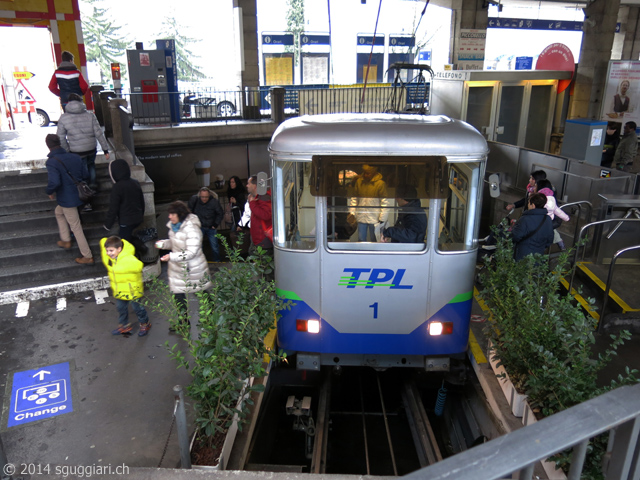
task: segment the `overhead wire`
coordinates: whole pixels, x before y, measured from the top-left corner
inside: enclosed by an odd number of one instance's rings
[[[332,83],[334,79],[333,64],[332,41],[332,32],[331,25],[332,27],[331,19],[330,0],[327,0],[328,14],[328,19],[329,39],[330,61],[330,76],[329,83]]]
[[[365,76],[361,99],[359,107],[360,113],[362,113],[362,107],[364,102],[364,98],[367,84],[368,76],[370,68],[372,57],[373,51],[376,41],[376,36],[379,19],[381,10],[382,0],[380,0],[377,15],[374,31],[372,44],[368,62]]]

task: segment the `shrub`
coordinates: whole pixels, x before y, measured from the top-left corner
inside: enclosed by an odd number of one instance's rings
[[[216,433],[225,433],[237,414],[240,430],[246,419],[251,399],[246,393],[261,391],[264,387],[258,384],[251,386],[245,381],[252,377],[259,377],[265,375],[264,355],[281,358],[264,344],[264,340],[279,316],[278,311],[288,306],[276,295],[274,282],[266,279],[265,275],[273,271],[272,260],[261,247],[245,260],[241,256],[238,248],[230,249],[225,237],[217,236],[227,251],[230,263],[229,268],[221,267],[212,277],[213,285],[210,290],[196,293],[199,301],[198,337],[192,338],[189,326],[179,322],[179,313],[168,287],[162,282],[154,282],[150,289],[157,295],[157,301],[147,303],[150,307],[167,315],[171,324],[186,344],[186,354],[178,343],[168,347],[172,358],[191,373],[192,381],[186,390],[194,405],[196,426],[210,446]]]
[[[480,295],[491,311],[485,332],[493,343],[494,355],[505,368],[517,389],[526,394],[531,407],[546,417],[620,386],[637,382],[635,370],[627,370],[608,386],[600,387],[597,381],[598,373],[610,362],[619,346],[631,336],[628,331],[621,332],[619,336],[611,335],[611,345],[605,352],[594,357],[592,350],[595,340],[596,320],[585,315],[580,306],[574,304],[570,295],[559,292],[560,279],[568,273],[568,252],[562,253],[554,270],[549,272],[547,255],[529,255],[517,263],[513,258],[513,246],[509,237],[499,239],[493,260],[482,277],[483,289]],[[599,439],[590,445],[591,452],[585,465],[584,478],[601,478],[600,461],[607,443]],[[570,457],[565,455],[555,459],[563,468],[568,465]]]

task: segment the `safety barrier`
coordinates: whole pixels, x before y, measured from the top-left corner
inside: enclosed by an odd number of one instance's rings
[[[573,450],[570,470],[568,476],[569,480],[576,480],[581,477],[589,441],[593,437],[609,432],[609,439],[603,467],[604,477],[609,480],[637,479],[640,474],[639,452],[640,408],[637,399],[640,394],[640,384],[619,388],[546,418],[534,424],[510,433],[403,477],[409,480],[442,480],[449,479],[464,480],[516,478],[511,475],[519,471],[519,480],[531,480],[536,462],[569,449]]]
[[[381,113],[395,110],[394,104],[403,106],[403,112],[429,111],[428,99],[429,85],[410,83],[396,89],[390,84],[378,84],[368,85],[364,91],[362,85],[297,85],[278,87],[261,87],[238,90],[222,91],[211,89],[201,89],[175,93],[159,92],[136,92],[119,95],[130,104],[136,125],[153,125],[172,126],[183,123],[200,122],[210,122],[245,119],[254,120],[271,117],[272,113],[272,88],[284,88],[284,115],[288,117],[309,114],[346,113]]]

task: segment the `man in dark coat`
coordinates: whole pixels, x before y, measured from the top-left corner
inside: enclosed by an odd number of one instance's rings
[[[109,209],[104,224],[105,230],[110,230],[114,223],[117,216],[119,225],[119,237],[135,245],[133,237],[133,231],[142,223],[145,209],[145,205],[143,193],[140,185],[138,181],[131,178],[131,170],[129,165],[126,160],[118,159],[110,163],[109,170],[114,185],[111,191]]]
[[[527,255],[538,253],[543,255],[545,250],[551,246],[554,236],[552,222],[545,207],[547,200],[546,195],[539,193],[535,193],[529,199],[528,208],[516,223],[512,231],[512,237],[514,245],[514,258],[517,262]]]
[[[221,262],[218,243],[216,235],[218,227],[222,221],[224,213],[220,204],[213,192],[205,186],[197,194],[192,196],[188,203],[189,210],[199,218],[201,225],[203,236],[208,237],[213,253],[213,262]]]
[[[48,176],[48,181],[46,192],[51,200],[56,200],[58,204],[55,210],[55,214],[61,239],[56,243],[60,247],[66,249],[71,248],[71,232],[73,232],[82,256],[75,259],[76,263],[87,265],[94,265],[93,256],[83,231],[78,211],[78,207],[83,204],[79,197],[77,186],[74,181],[89,180],[89,174],[86,165],[78,155],[66,152],[61,146],[60,138],[54,134],[46,135],[46,144],[50,151],[46,165]]]
[[[406,185],[399,185],[396,190],[396,199],[397,205],[401,207],[399,211],[398,219],[393,227],[385,228],[382,232],[382,240],[387,243],[391,242],[396,243],[424,243],[427,227],[427,217],[425,211],[422,209],[420,201],[417,197],[417,192],[414,186]]]

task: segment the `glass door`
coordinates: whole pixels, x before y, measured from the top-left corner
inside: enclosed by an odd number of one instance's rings
[[[528,103],[528,109],[524,147],[541,151],[548,151],[553,118],[553,107],[555,103],[557,91],[557,87],[555,81],[553,83],[539,84],[531,84],[530,99]]]
[[[466,104],[463,102],[464,107],[463,120],[475,127],[478,131],[484,135],[487,140],[494,140],[494,123],[496,109],[495,108],[497,97],[497,86],[498,82],[466,82],[465,87],[465,92],[467,100]]]
[[[523,102],[525,95],[525,84],[510,85],[502,84],[500,90],[497,122],[496,123],[494,139],[499,142],[514,145],[522,145],[524,140],[524,131],[527,127],[523,125]]]

